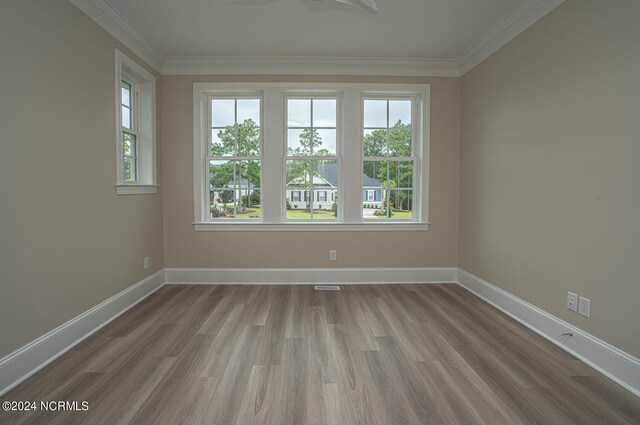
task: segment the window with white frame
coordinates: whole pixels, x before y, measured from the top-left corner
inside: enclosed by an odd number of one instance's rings
[[[155,162],[155,77],[134,61],[120,51],[116,50],[116,151],[117,177],[116,186],[118,194],[140,194],[153,193],[157,192]]]
[[[285,191],[300,191],[305,193],[304,199],[306,203],[299,208],[290,208],[285,204],[285,218],[296,220],[337,220],[337,213],[320,202],[320,194],[324,192],[326,202],[326,189],[337,189],[339,162],[338,130],[337,123],[338,99],[334,97],[288,97],[286,110],[287,114],[287,147],[285,161],[286,176],[285,181]]]
[[[194,83],[194,224],[197,231],[215,230],[219,231],[245,229],[260,230],[427,230],[428,224],[429,85],[394,84],[267,83]]]
[[[122,155],[122,181],[128,183],[137,182],[137,131],[137,115],[136,100],[137,94],[134,90],[133,84],[125,80],[121,80],[121,129],[122,147],[121,151]]]
[[[403,98],[399,97],[387,98],[364,98],[363,173],[364,179],[362,188],[376,188],[367,190],[368,198],[372,193],[374,199],[367,199],[373,201],[379,192],[380,205],[375,205],[373,214],[366,217],[370,219],[382,219],[409,220],[413,219],[414,194],[414,170],[416,161],[412,125],[416,107],[415,98]]]
[[[241,97],[223,97],[211,96],[207,98],[209,125],[209,138],[207,158],[209,169],[209,181],[210,219],[240,219],[255,220],[260,218],[261,201],[260,197],[261,165],[261,99],[255,96]]]

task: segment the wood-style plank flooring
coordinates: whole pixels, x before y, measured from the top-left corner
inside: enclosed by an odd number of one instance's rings
[[[579,361],[453,283],[449,285],[417,285],[343,286],[341,292],[317,292],[310,286],[166,286],[1,398],[5,400],[88,401],[90,410],[67,412],[0,412],[0,424],[252,424],[297,425],[316,424],[563,424],[640,424],[640,400]]]

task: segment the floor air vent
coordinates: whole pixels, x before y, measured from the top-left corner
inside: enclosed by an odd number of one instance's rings
[[[314,288],[315,290],[322,291],[339,291],[340,289],[340,287],[336,285],[315,285]]]

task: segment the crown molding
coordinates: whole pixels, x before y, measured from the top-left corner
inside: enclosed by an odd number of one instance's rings
[[[451,59],[376,58],[311,57],[169,57],[165,58],[164,65],[161,72],[165,75],[182,75],[227,74],[232,75],[245,74],[328,75],[424,76],[441,77],[456,77],[460,76],[457,60]]]
[[[478,40],[458,59],[380,58],[310,57],[164,57],[156,50],[108,4],[103,0],[68,0],[162,75],[247,75],[256,74],[279,75],[348,75],[458,77],[463,75],[561,4],[565,0],[525,0],[512,12]]]
[[[161,54],[157,51],[132,27],[109,5],[103,0],[68,0],[74,5],[114,37],[158,72],[162,71],[163,58]]]
[[[474,43],[458,60],[461,75],[463,75],[524,31],[565,1],[563,0],[526,0],[512,12],[503,19],[487,33]]]

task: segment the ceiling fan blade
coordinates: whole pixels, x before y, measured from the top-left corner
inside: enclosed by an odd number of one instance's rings
[[[357,7],[368,11],[372,13],[377,14],[378,10],[378,7],[375,0],[333,0],[339,2]]]

